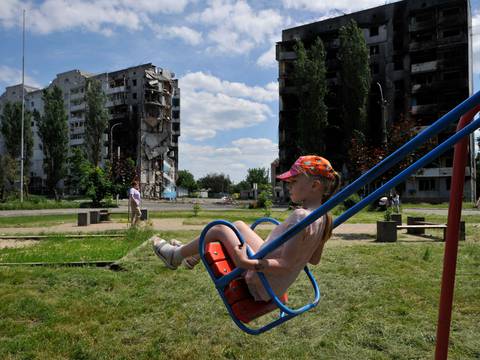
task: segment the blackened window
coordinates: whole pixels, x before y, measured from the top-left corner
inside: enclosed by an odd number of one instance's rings
[[[178,123],[173,123],[172,126],[172,130],[175,131],[179,131],[180,129],[180,124]]]
[[[379,54],[379,46],[377,45],[373,45],[375,46],[371,46],[370,49],[370,55],[374,55]]]
[[[461,33],[460,29],[453,29],[451,30],[447,30],[443,32],[443,38],[445,38],[457,36],[461,34]]]
[[[378,74],[379,72],[379,64],[377,63],[373,63],[371,67],[371,72],[374,74]]]
[[[137,99],[137,93],[132,93],[132,97],[133,99]]]
[[[132,80],[132,85],[135,86],[137,85],[137,80],[135,79]]]
[[[180,116],[180,111],[176,110],[172,111],[172,116],[174,119],[178,119]]]
[[[420,191],[432,191],[436,190],[435,181],[434,179],[420,179],[419,182],[419,187]]]
[[[178,98],[173,98],[172,101],[172,105],[177,107],[180,106],[180,99]]]
[[[394,56],[394,70],[403,70],[403,58],[400,56]]]
[[[369,32],[369,33],[371,37],[379,35],[379,27],[377,26],[372,26],[374,27],[370,27]]]
[[[451,8],[449,9],[444,9],[442,13],[444,17],[448,17],[458,15],[460,13],[460,9],[458,8]]]

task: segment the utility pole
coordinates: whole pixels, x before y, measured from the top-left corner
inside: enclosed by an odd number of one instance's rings
[[[24,91],[25,93],[24,74],[24,64],[25,42],[25,8],[23,11],[23,23],[22,46],[22,100],[21,123],[21,172],[20,177],[21,175],[20,184],[20,200],[23,204],[23,199],[24,177],[24,120],[25,96]]]
[[[113,129],[118,125],[122,125],[122,123],[120,122],[113,124],[110,130],[110,159],[111,165],[113,168]]]
[[[387,142],[387,129],[386,125],[387,117],[387,101],[384,99],[382,86],[378,81],[377,83],[380,91],[381,99],[381,142],[383,147],[386,148]]]

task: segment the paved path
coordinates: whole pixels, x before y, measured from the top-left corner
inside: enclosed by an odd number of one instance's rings
[[[0,235],[17,234],[28,234],[51,233],[87,233],[102,232],[112,230],[126,230],[127,226],[126,222],[109,221],[97,224],[93,224],[86,226],[79,226],[75,223],[71,222],[45,227],[10,227],[0,228]],[[192,225],[183,223],[185,219],[168,218],[166,219],[153,219],[149,221],[154,229],[159,231],[192,230],[202,230],[206,224]],[[376,224],[342,224],[334,230],[334,233],[343,236],[347,234],[375,234],[376,228]],[[258,225],[258,229],[272,229],[274,225],[266,224]]]
[[[72,208],[70,209],[52,209],[30,210],[0,210],[0,217],[25,216],[45,215],[68,214],[76,214],[80,212],[84,212],[100,209],[84,208]],[[193,205],[192,200],[185,201],[171,202],[163,200],[156,201],[150,200],[144,200],[142,203],[142,208],[146,208],[150,211],[191,211]],[[239,210],[239,206],[220,203],[218,199],[198,199],[202,209],[207,210],[228,211],[235,210]],[[449,209],[421,208],[412,208],[403,208],[403,212],[411,212],[427,214],[447,215]],[[109,208],[110,213],[128,213],[128,208],[125,200],[120,200],[118,208]],[[468,208],[462,210],[462,215],[480,215],[480,209]],[[288,207],[282,206],[272,208],[276,211],[286,211]]]

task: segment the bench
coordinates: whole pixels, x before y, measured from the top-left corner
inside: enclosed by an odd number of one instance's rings
[[[100,222],[106,221],[110,221],[110,214],[108,209],[103,209],[99,211],[99,217]]]
[[[397,230],[407,229],[407,233],[409,229],[414,229],[423,230],[422,235],[424,234],[424,230],[427,229],[443,229],[443,241],[447,240],[446,239],[446,233],[447,225],[445,224],[437,224],[425,222],[420,222],[416,224],[406,225],[397,225]],[[461,220],[460,225],[460,233],[459,240],[465,240],[465,222]]]

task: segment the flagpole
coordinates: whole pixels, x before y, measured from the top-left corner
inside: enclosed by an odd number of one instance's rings
[[[25,89],[24,79],[25,49],[25,8],[23,11],[23,18],[22,51],[22,102],[21,125],[21,164],[20,195],[20,200],[23,204],[24,170],[24,121],[25,99],[25,93],[24,95]]]

